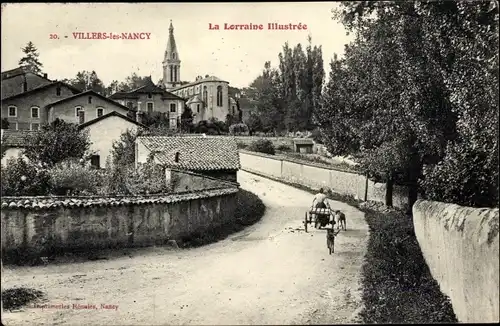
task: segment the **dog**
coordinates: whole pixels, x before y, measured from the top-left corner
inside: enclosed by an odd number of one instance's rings
[[[344,213],[339,210],[336,211],[334,216],[335,222],[337,225],[337,229],[341,229],[345,231],[346,229],[346,217]]]
[[[333,228],[328,228],[327,231],[327,248],[329,249],[329,253],[330,255],[335,252],[334,251],[335,235],[336,235]]]

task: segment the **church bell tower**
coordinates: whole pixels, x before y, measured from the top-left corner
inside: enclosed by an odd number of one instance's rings
[[[179,56],[177,51],[176,44],[174,36],[174,29],[171,21],[170,20],[169,35],[166,51],[165,50],[163,65],[163,82],[167,90],[174,88],[180,85],[180,63]]]

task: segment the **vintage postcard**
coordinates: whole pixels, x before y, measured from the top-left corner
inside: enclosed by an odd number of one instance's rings
[[[3,3],[1,9],[1,317],[2,325],[260,325],[499,322],[498,103],[498,0],[452,1],[410,1],[102,3]]]

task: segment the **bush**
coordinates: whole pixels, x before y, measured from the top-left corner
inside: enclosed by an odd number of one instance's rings
[[[128,194],[136,195],[149,194],[155,194],[166,193],[170,190],[167,187],[165,173],[164,169],[160,166],[155,164],[151,159],[147,163],[141,164],[136,168],[131,166],[126,170],[127,172],[125,179],[125,184]]]
[[[102,184],[102,176],[99,171],[74,160],[67,160],[56,165],[48,171],[52,188],[52,193],[56,195],[95,195],[100,193],[99,188]]]
[[[247,125],[243,123],[237,123],[239,124],[234,124],[229,127],[229,133],[232,135],[248,135],[249,131],[249,129]]]
[[[37,196],[49,195],[51,190],[50,177],[45,167],[40,163],[36,165],[32,162],[22,158],[21,156],[17,158],[9,158],[5,167],[2,165],[1,172],[1,192],[2,196]]]
[[[252,142],[248,148],[249,150],[263,153],[273,155],[275,154],[275,149],[273,144],[270,140],[264,139],[259,139],[253,142]]]
[[[292,150],[292,148],[287,145],[283,144],[281,144],[276,148],[278,151],[282,151],[287,152]]]
[[[248,145],[246,143],[242,142],[237,142],[237,145],[238,149],[244,149],[248,147]]]

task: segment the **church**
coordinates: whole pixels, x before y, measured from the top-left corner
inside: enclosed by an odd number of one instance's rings
[[[237,106],[235,99],[229,97],[228,90],[230,83],[214,76],[205,75],[205,77],[199,76],[193,82],[187,83],[181,83],[181,62],[174,35],[174,28],[171,20],[169,30],[169,35],[166,50],[164,54],[162,87],[169,92],[184,99],[185,105],[190,108],[193,114],[193,122],[196,123],[203,120],[209,120],[213,118],[221,121],[225,121],[228,114],[235,115],[238,113]],[[179,118],[182,112],[178,112]]]

